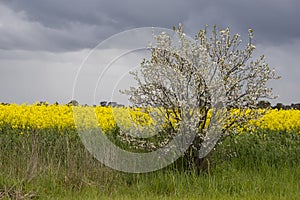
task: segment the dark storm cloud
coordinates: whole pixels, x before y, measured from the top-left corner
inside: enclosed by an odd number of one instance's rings
[[[53,27],[55,28],[64,26],[70,22],[78,22],[91,25],[116,24],[123,27],[134,25],[140,26],[149,25],[153,23],[158,23],[162,25],[166,25],[173,21],[173,22],[182,17],[187,13],[188,4],[178,0],[174,1],[141,1],[137,0],[133,1],[116,1],[86,0],[73,1],[57,0],[40,1],[38,0],[30,0],[28,1],[7,1],[8,5],[16,11],[25,11],[31,20],[39,21],[46,26]]]
[[[299,6],[300,8],[300,1],[294,0],[287,0],[283,1],[279,0],[267,0],[263,1],[259,0],[245,1],[221,1],[223,2],[219,7],[219,11],[222,12],[222,10],[227,10],[228,14],[225,18],[232,22],[237,29],[238,30],[246,30],[250,27],[257,31],[256,35],[258,42],[265,42],[269,43],[273,45],[286,43],[287,42],[289,43],[296,39],[300,39],[300,29],[298,20],[296,20],[300,18]]]
[[[0,101],[18,102],[42,100],[55,101],[67,101],[70,97],[73,83],[77,68],[88,53],[88,49],[93,48],[100,42],[119,32],[140,27],[158,27],[169,28],[182,22],[187,34],[192,36],[206,24],[211,25],[215,24],[222,28],[229,26],[233,33],[240,33],[243,39],[247,36],[248,27],[255,29],[255,40],[258,54],[265,54],[271,66],[275,68],[283,78],[279,81],[272,83],[275,93],[282,97],[277,100],[287,103],[300,102],[300,95],[298,91],[300,68],[299,69],[300,40],[299,12],[300,0],[212,0],[208,1],[194,0],[68,0],[1,0],[0,6]],[[136,43],[138,39],[133,34],[132,37],[125,41],[126,44]]]
[[[148,26],[157,26],[170,28],[171,26],[179,23],[183,19],[187,18],[188,14],[189,6],[181,1],[116,1],[47,1],[40,1],[31,0],[27,1],[4,1],[7,8],[7,13],[12,15],[11,11],[18,14],[15,20],[23,22],[24,27],[26,23],[32,32],[27,32],[28,36],[35,34],[37,35],[36,39],[40,45],[36,45],[34,41],[31,48],[26,44],[30,41],[23,39],[24,33],[13,34],[11,35],[3,33],[13,31],[8,28],[1,31],[4,36],[0,45],[2,49],[13,48],[34,49],[41,50],[41,49],[53,51],[62,50],[74,50],[84,48],[89,48],[93,47],[101,41],[116,33],[132,28]]]
[[[77,1],[65,0],[28,0],[24,1],[12,0],[1,1],[7,8],[11,15],[17,14],[17,20],[30,27],[30,32],[23,32],[15,33],[13,29],[8,29],[0,30],[1,38],[1,49],[16,48],[57,51],[58,50],[73,50],[92,47],[102,40],[114,34],[131,28],[149,26],[157,26],[169,28],[181,22],[186,23],[186,28],[194,33],[205,24],[216,24],[222,27],[229,26],[235,31],[241,33],[245,33],[249,27],[256,29],[257,42],[265,42],[271,44],[280,44],[292,41],[300,37],[300,28],[298,25],[300,1],[294,0],[268,0],[262,1],[258,0],[246,1],[239,0],[213,1],[187,1],[173,0],[163,1],[159,0],[145,1],[138,0],[116,1],[81,0]],[[36,35],[35,42],[24,38],[32,35]]]

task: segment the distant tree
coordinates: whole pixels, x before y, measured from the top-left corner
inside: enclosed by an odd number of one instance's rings
[[[67,102],[67,105],[72,106],[79,106],[79,102],[75,100],[71,100],[68,104]]]
[[[251,108],[256,108],[258,101],[263,98],[274,98],[271,89],[267,87],[268,80],[277,78],[266,62],[263,54],[255,60],[252,59],[253,52],[256,48],[253,42],[253,30],[249,28],[248,43],[242,48],[239,34],[232,35],[229,28],[219,30],[214,26],[210,34],[207,27],[199,31],[194,39],[188,39],[183,31],[183,26],[179,25],[178,27],[174,27],[175,36],[171,36],[164,32],[158,35],[154,35],[156,43],[150,46],[151,54],[151,59],[144,59],[141,63],[140,69],[131,73],[134,78],[137,82],[137,87],[133,87],[122,92],[130,96],[130,100],[135,107],[155,107],[163,112],[166,121],[167,127],[161,134],[169,140],[179,134],[188,134],[192,132],[196,132],[196,136],[184,156],[188,165],[199,169],[203,167],[204,159],[200,156],[200,149],[205,137],[207,137],[207,129],[206,124],[209,119],[209,112],[212,108],[222,110],[221,114],[216,118],[217,122],[223,121],[220,138],[224,138],[230,132],[235,130],[236,125],[241,125],[258,114]],[[235,115],[228,112],[231,108],[239,108],[241,111],[250,108],[252,113],[242,114],[245,112],[240,112]],[[153,149],[162,147],[166,143],[165,139],[164,142],[149,143],[149,147]],[[128,140],[141,144],[145,149],[145,143],[136,138],[130,138]]]
[[[100,106],[105,106],[103,107],[107,106],[107,101],[101,101],[100,104]]]

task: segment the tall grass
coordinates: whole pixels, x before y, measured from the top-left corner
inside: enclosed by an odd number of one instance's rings
[[[190,171],[176,170],[173,166],[154,172],[146,174],[131,174],[118,172],[104,166],[98,161],[92,157],[82,144],[75,130],[67,130],[60,132],[54,129],[42,130],[33,130],[21,135],[16,133],[11,129],[2,130],[0,138],[0,198],[15,199],[25,198],[30,199],[105,199],[109,198],[116,199],[297,199],[300,194],[300,135],[291,133],[260,131],[256,133],[246,133],[225,139],[222,143],[217,146],[215,151],[210,158],[211,165],[209,171],[197,174]]]

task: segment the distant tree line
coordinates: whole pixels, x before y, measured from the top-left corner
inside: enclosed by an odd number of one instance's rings
[[[270,102],[266,101],[259,101],[257,105],[258,108],[269,108],[276,109],[281,110],[279,109],[288,110],[292,109],[296,110],[300,110],[300,103],[293,103],[289,105],[285,105],[282,103],[277,103],[276,105],[272,106]]]
[[[300,110],[300,103],[293,103],[289,105],[286,105],[282,103],[278,103],[274,105],[272,105],[269,101],[263,100],[265,101],[260,101],[257,103],[257,107],[260,108],[264,109],[269,108],[276,109],[281,110],[279,109],[285,110],[289,110],[293,109],[296,110]],[[98,105],[93,105],[95,108],[95,106],[110,107],[124,107],[124,105],[116,102],[110,101],[102,101],[98,103],[100,104]],[[74,100],[72,100],[66,104],[64,105],[74,106],[78,106],[80,105],[78,101]],[[47,102],[45,101],[41,101],[36,104],[37,105],[51,105]],[[10,103],[6,103],[2,102],[1,105],[10,105]],[[60,103],[56,102],[52,104],[55,105],[61,105]],[[85,104],[81,106],[90,106],[92,105]]]

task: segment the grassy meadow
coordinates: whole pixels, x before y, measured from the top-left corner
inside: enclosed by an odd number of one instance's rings
[[[105,166],[90,155],[83,145],[76,131],[72,114],[72,107],[60,105],[0,105],[0,199],[246,199],[300,199],[300,110],[273,110],[260,120],[253,123],[260,127],[253,131],[243,132],[228,137],[217,145],[208,158],[208,170],[198,174],[192,171],[181,170],[172,165],[158,171],[144,174],[133,174],[115,171]],[[112,108],[96,107],[100,126],[110,134],[117,130],[111,116]]]

